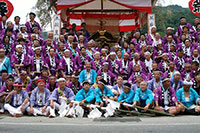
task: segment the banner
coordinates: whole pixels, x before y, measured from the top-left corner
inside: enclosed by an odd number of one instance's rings
[[[189,8],[192,13],[197,16],[200,17],[200,0],[190,0],[189,3]]]
[[[11,15],[14,9],[14,8],[11,2],[7,0],[0,0],[0,22],[2,18],[2,16],[6,16],[5,15],[9,18]]]
[[[155,14],[148,14],[148,33],[152,32],[150,31],[152,26],[153,26],[157,25],[155,23]]]
[[[54,35],[54,39],[57,43],[59,41],[60,31],[60,16],[58,15],[54,15],[53,20],[53,31]]]

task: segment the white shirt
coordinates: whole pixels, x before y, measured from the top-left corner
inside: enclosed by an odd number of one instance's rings
[[[107,73],[104,73],[103,71],[104,80],[107,82],[108,78],[107,80]]]
[[[68,66],[68,72],[70,72],[70,58],[66,58],[67,68]]]
[[[22,98],[21,94],[16,94],[16,105],[21,105],[22,103]]]
[[[152,66],[153,62],[151,58],[149,61],[146,59],[145,60],[145,66],[147,66],[150,72],[152,70]]]
[[[190,98],[189,97],[185,97],[185,102],[189,102]]]
[[[1,22],[2,24],[2,29],[6,29],[7,27],[6,23],[4,26],[3,22]]]
[[[187,56],[191,56],[190,49],[191,48],[186,48],[187,52]]]
[[[52,46],[47,46],[47,51],[48,49],[47,54],[48,56],[49,54],[49,50],[51,47]]]
[[[40,71],[40,60],[37,60],[36,58],[36,71]]]
[[[155,88],[159,88],[161,85],[160,80],[157,84],[157,82],[155,82]]]
[[[87,71],[87,79],[90,83],[91,81],[90,76],[90,72],[88,73]]]
[[[118,91],[121,95],[122,92],[120,88],[122,87],[117,86]]]
[[[19,33],[22,34],[23,38],[28,38],[28,33],[27,32],[23,33]]]
[[[168,91],[165,91],[164,94],[164,105],[168,105],[169,103],[168,95]]]
[[[190,77],[190,73],[186,73],[186,75],[185,79],[191,78]]]
[[[38,105],[41,106],[42,105],[43,97],[43,93],[39,93],[38,96]]]
[[[170,72],[170,77],[171,79],[174,73],[174,71],[172,72]]]
[[[194,57],[193,55],[193,61],[195,61],[199,62],[199,55],[198,57]]]
[[[163,62],[163,65],[164,69],[167,69],[168,67],[167,63],[165,62]]]
[[[14,24],[14,30],[19,30],[20,32],[20,24],[18,25]]]

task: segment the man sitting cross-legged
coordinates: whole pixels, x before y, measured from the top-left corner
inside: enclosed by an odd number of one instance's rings
[[[142,108],[143,106],[145,111],[149,109],[152,105],[153,103],[153,98],[154,100],[153,96],[153,92],[149,89],[147,88],[148,86],[146,81],[142,81],[140,84],[140,88],[137,89],[133,100],[133,107],[137,105],[141,106]]]
[[[44,116],[48,115],[48,109],[49,103],[50,91],[46,88],[45,87],[45,81],[42,79],[37,81],[37,87],[33,90],[31,95],[30,98],[30,107],[27,108],[27,113],[28,111],[29,115],[35,115],[33,116],[40,115],[44,115]]]
[[[49,117],[55,117],[55,109],[60,111],[61,107],[60,109],[61,106],[62,98],[69,99],[67,100],[72,100],[74,99],[74,95],[73,91],[69,88],[66,87],[66,80],[64,78],[60,78],[57,80],[59,87],[59,88],[54,89],[54,90],[51,95],[49,99],[50,101],[50,113]],[[70,108],[72,107],[72,103],[69,103]]]
[[[17,82],[12,86],[14,86],[14,90],[9,93],[5,100],[6,102],[6,104],[4,106],[5,110],[9,110],[7,111],[9,112],[11,116],[18,117],[23,116],[23,114],[28,106],[29,104],[29,100],[28,93],[24,90],[22,90],[23,85]]]
[[[180,106],[178,104],[175,90],[174,89],[170,87],[170,79],[168,78],[164,78],[162,81],[162,86],[156,89],[154,98],[155,102],[155,110],[163,112],[169,112],[171,114],[178,114],[180,111]]]

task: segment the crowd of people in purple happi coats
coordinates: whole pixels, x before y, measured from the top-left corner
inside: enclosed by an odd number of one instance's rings
[[[58,42],[55,41],[53,32],[48,32],[48,38],[43,40],[42,29],[39,23],[35,21],[36,14],[31,11],[30,20],[23,24],[20,23],[20,17],[16,16],[13,21],[7,21],[7,16],[2,16],[2,20],[0,23],[0,102],[0,113],[5,113],[5,109],[11,116],[22,116],[23,114],[32,115],[42,115],[51,117],[55,117],[57,113],[63,116],[72,117],[80,116],[80,108],[91,116],[92,108],[80,106],[78,110],[77,103],[96,105],[100,107],[106,107],[109,103],[107,99],[120,103],[120,108],[127,110],[134,108],[136,105],[143,107],[146,112],[149,109],[154,109],[158,111],[177,115],[180,114],[189,114],[198,115],[200,111],[200,50],[200,19],[195,17],[193,25],[188,23],[185,17],[180,17],[180,25],[177,27],[167,27],[165,36],[161,37],[157,30],[156,26],[151,26],[149,34],[142,34],[138,28],[126,36],[124,32],[120,32],[118,40],[111,48],[108,42],[101,44],[92,39],[89,39],[90,35],[86,28],[86,23],[82,22],[80,30],[76,31],[76,24],[72,24],[72,28],[69,28],[64,22],[59,38]]]

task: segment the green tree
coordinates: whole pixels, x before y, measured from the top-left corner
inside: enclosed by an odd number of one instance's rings
[[[56,4],[57,0],[38,0],[35,6],[33,7],[36,11],[36,13],[38,17],[41,24],[41,26],[44,30],[46,28],[49,23],[50,25],[52,20],[51,15],[56,12]]]
[[[194,18],[196,18],[196,16],[190,12],[189,8],[182,8],[181,6],[175,5],[171,5],[166,7],[158,6],[154,7],[153,9],[153,13],[154,13],[156,17],[156,21],[157,31],[161,34],[162,38],[166,33],[166,28],[169,27],[173,27],[175,29],[174,32],[176,31],[180,23],[179,20],[180,17],[186,17],[188,23],[192,24],[193,25]]]

